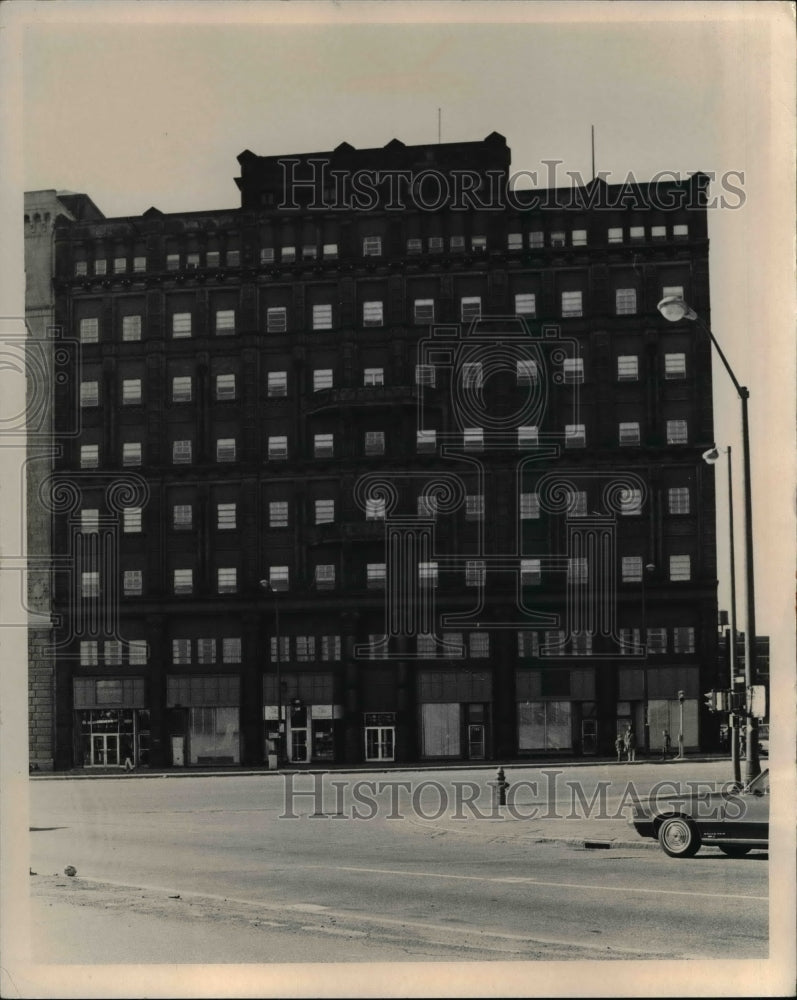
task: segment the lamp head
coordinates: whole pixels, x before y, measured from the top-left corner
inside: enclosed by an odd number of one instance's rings
[[[670,322],[677,322],[684,319],[695,320],[697,315],[680,296],[666,296],[657,304],[657,308],[661,315]]]
[[[704,452],[701,457],[708,464],[713,465],[720,459],[720,451],[716,446]]]

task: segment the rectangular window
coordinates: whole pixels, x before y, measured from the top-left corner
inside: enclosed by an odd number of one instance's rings
[[[193,593],[193,569],[175,569],[173,576],[173,590],[175,595],[182,595]]]
[[[142,594],[143,590],[143,574],[141,570],[125,570],[123,574],[123,594],[126,596],[138,596]]]
[[[114,273],[116,274],[125,273],[127,269],[127,259],[124,257],[115,257],[114,260]]]
[[[235,593],[237,590],[237,569],[234,567],[223,567],[217,569],[217,593]]]
[[[273,247],[262,247],[260,250],[260,264],[270,264],[275,262],[275,252]]]
[[[175,530],[190,530],[193,525],[193,509],[191,504],[175,504],[172,510],[172,525]]]
[[[84,598],[94,598],[99,596],[99,572],[95,571],[87,571],[81,573],[81,596]]]
[[[481,631],[470,633],[469,637],[470,655],[471,658],[489,658],[490,646],[489,641],[490,637],[488,632]]]
[[[85,318],[80,320],[79,333],[79,339],[81,343],[86,344],[98,343],[99,337],[99,320],[96,318]]]
[[[225,310],[217,310],[215,316],[215,330],[217,336],[230,335],[235,333],[235,311],[230,309]]]
[[[315,585],[317,590],[327,590],[334,589],[335,585],[335,564],[321,564],[315,566]]]
[[[569,291],[561,293],[561,313],[563,318],[581,317],[583,312],[582,299],[582,291]]]
[[[217,503],[217,530],[233,530],[237,528],[237,507],[236,503]]]
[[[520,516],[521,520],[536,519],[540,518],[540,512],[539,495],[533,492],[531,493],[520,493]]]
[[[332,304],[317,304],[312,306],[312,322],[314,330],[323,330],[332,329]]]
[[[296,658],[298,662],[311,662],[315,660],[315,636],[307,636],[297,635],[295,639]]]
[[[366,455],[374,456],[375,455],[383,455],[385,452],[385,435],[384,431],[366,431],[364,438],[364,451]]]
[[[686,378],[686,357],[685,353],[665,353],[664,376],[666,380],[679,380]]]
[[[98,642],[94,640],[84,640],[80,642],[80,666],[98,666]]]
[[[667,420],[666,425],[666,430],[667,444],[686,444],[688,440],[687,420],[676,419],[678,420]]]
[[[142,447],[141,442],[124,442],[122,448],[122,463],[124,467],[137,467],[142,465]]]
[[[566,234],[562,231],[555,231],[550,234],[550,245],[553,247],[564,247],[566,243]]]
[[[684,297],[684,290],[683,286],[664,286],[662,289],[662,298],[673,297],[683,299]]]
[[[669,577],[671,581],[686,581],[691,579],[691,557],[688,555],[671,555],[669,558]]]
[[[315,515],[315,525],[330,523],[334,523],[335,517],[335,499],[318,499],[314,501]]]
[[[436,497],[431,494],[419,494],[417,498],[417,514],[419,518],[430,519],[436,519],[437,513],[437,506]]]
[[[419,562],[418,567],[418,578],[420,586],[437,587],[438,581],[438,564],[435,562]]]
[[[536,316],[536,293],[521,293],[515,295],[514,299],[515,303],[515,315]]]
[[[292,245],[286,245],[281,248],[281,261],[287,263],[294,262],[296,259],[296,248]]]
[[[334,454],[334,435],[327,433],[314,435],[314,457],[332,457]]]
[[[282,565],[269,566],[269,581],[270,587],[274,590],[284,591],[289,589],[289,567]]]
[[[94,259],[94,274],[98,276],[105,275],[107,272],[107,263],[105,259]]]
[[[568,505],[567,514],[571,517],[583,517],[587,516],[587,493],[584,489],[577,491],[568,491]]]
[[[216,640],[213,638],[197,638],[196,643],[197,664],[208,665],[216,663]]]
[[[236,398],[236,375],[233,373],[223,373],[215,376],[215,397],[217,401],[231,400]]]
[[[670,514],[690,514],[690,492],[688,487],[677,487],[668,489],[668,508]]]
[[[172,378],[172,402],[190,402],[192,398],[192,380],[191,376],[177,376]]]
[[[414,322],[417,324],[426,324],[434,322],[434,311],[435,305],[433,299],[416,299],[414,302]]]
[[[507,250],[521,250],[523,246],[523,237],[522,233],[509,233],[507,237]]]
[[[687,239],[689,234],[687,224],[677,224],[673,226],[673,237],[676,239]]]
[[[645,226],[630,226],[630,238],[633,240],[643,240],[645,237]]]
[[[642,511],[642,494],[640,489],[634,488],[625,488],[620,490],[619,496],[620,514],[626,516],[631,516],[640,515]]]
[[[621,560],[621,577],[623,582],[641,582],[643,578],[642,556],[623,556]]]
[[[539,635],[535,632],[522,630],[517,632],[517,654],[519,658],[537,657],[539,648]]]
[[[194,270],[200,267],[200,255],[197,253],[188,253],[186,259],[186,270]]]
[[[192,313],[175,313],[172,317],[172,337],[175,339],[186,338],[190,338],[192,333]]]
[[[236,438],[230,438],[228,439],[217,439],[216,444],[216,462],[234,462],[236,459]]]
[[[136,405],[142,402],[142,379],[122,379],[122,405]]]
[[[362,247],[363,256],[381,256],[382,252],[382,241],[380,236],[371,236],[363,238]]]
[[[420,429],[416,431],[416,451],[419,453],[430,453],[436,451],[436,430]]]
[[[461,297],[461,315],[460,317],[462,322],[467,322],[480,319],[481,315],[481,297]]]
[[[538,427],[534,426],[520,426],[517,430],[517,443],[519,448],[537,447],[539,443]]]
[[[144,256],[135,256],[133,259],[133,271],[136,273],[142,273],[146,271],[147,267],[147,258]]]
[[[521,559],[520,568],[520,578],[521,586],[538,585],[541,581],[541,561],[538,557],[533,559]]]
[[[607,234],[609,243],[623,243],[623,227],[610,227]]]
[[[84,276],[88,274],[87,267],[87,261],[84,260],[80,261],[76,261],[75,264],[75,271],[74,269],[75,276]]]
[[[464,449],[467,451],[483,451],[484,447],[483,427],[465,427],[463,437]]]
[[[583,229],[576,229],[571,231],[571,244],[574,246],[583,246],[587,244],[587,231]]]
[[[363,374],[363,386],[380,386],[384,385],[384,368],[365,368]]]
[[[529,249],[541,249],[544,245],[544,233],[541,231],[533,231],[529,233],[528,240]]]
[[[573,631],[571,638],[571,652],[575,655],[592,655],[592,633],[585,631]]]
[[[273,529],[283,528],[287,528],[289,524],[289,505],[287,501],[270,501],[268,509],[269,511],[269,527]]]
[[[648,653],[663,654],[667,654],[667,628],[648,628],[646,634],[646,645]]]
[[[341,657],[341,640],[339,635],[321,635],[321,660],[326,661],[338,661]]]
[[[187,665],[192,663],[192,639],[172,639],[172,665]]]
[[[415,384],[430,387],[435,387],[435,366],[430,364],[419,364],[415,366]]]
[[[129,507],[123,509],[123,533],[140,533],[142,530],[142,508],[138,507]]]
[[[190,464],[192,460],[192,444],[191,440],[174,440],[172,447],[172,458],[173,464]]]
[[[483,388],[483,368],[481,362],[464,362],[461,371],[461,384],[464,389],[477,390]]]
[[[637,291],[633,288],[618,288],[615,293],[615,306],[617,315],[635,315],[637,312]]]
[[[638,355],[620,355],[617,359],[617,381],[637,381],[639,373],[638,362]]]
[[[96,533],[99,529],[99,509],[82,509],[80,513],[81,533]]]
[[[407,254],[418,254],[422,252],[422,240],[419,238],[409,238],[406,242],[406,250]]]
[[[96,381],[82,381],[80,384],[80,403],[81,407],[95,407],[99,405],[99,383]]]
[[[90,468],[97,468],[99,464],[99,445],[84,445],[80,447],[80,467],[85,469]]]
[[[651,226],[650,235],[653,240],[659,240],[666,239],[667,233],[666,226],[661,225]]]
[[[530,385],[535,383],[538,377],[538,370],[536,361],[529,359],[519,359],[516,363],[516,377],[517,385]]]
[[[695,629],[692,627],[675,627],[673,630],[673,652],[683,654],[693,654],[695,651]]]
[[[316,392],[332,388],[333,386],[333,369],[317,369],[313,371],[313,391]]]
[[[430,253],[442,253],[444,247],[444,243],[442,237],[438,237],[429,237],[428,242],[428,249]]]
[[[640,426],[638,422],[619,422],[619,444],[622,446],[634,446],[640,444]]]
[[[451,252],[464,252],[465,246],[465,237],[461,235],[450,236],[449,245]]]
[[[302,246],[302,260],[315,260],[317,257],[317,246],[310,244],[306,244]]]
[[[386,563],[368,563],[366,567],[366,579],[367,589],[376,590],[381,590],[385,588],[386,574]]]
[[[470,521],[483,520],[485,515],[484,495],[478,494],[466,495],[465,519]]]
[[[621,651],[621,655],[642,655],[645,651],[641,643],[641,629],[620,628]]]
[[[267,390],[268,396],[272,398],[277,397],[283,397],[287,395],[287,372],[281,371],[268,372],[267,379]]]
[[[576,358],[565,358],[563,361],[563,381],[568,384],[579,383],[584,382],[584,361],[582,357]]]
[[[465,568],[465,582],[467,587],[484,587],[486,579],[486,564],[484,560],[467,560]]]
[[[207,251],[206,256],[206,268],[217,268],[220,264],[220,255],[219,251]]]
[[[267,309],[267,322],[266,324],[268,333],[284,333],[287,329],[287,307],[272,307]]]
[[[323,245],[323,257],[329,259],[334,259],[338,257],[338,243],[327,243]]]
[[[588,579],[588,560],[582,557],[568,558],[568,582],[579,584],[586,584]]]
[[[585,424],[567,424],[565,427],[565,444],[566,448],[581,448],[586,447]]]
[[[142,319],[141,315],[127,315],[122,318],[122,338],[123,342],[141,341]]]
[[[383,301],[365,301],[363,304],[363,325],[366,327],[381,327],[383,324]]]
[[[240,637],[224,637],[222,640],[222,663],[240,663],[242,660],[242,642]]]
[[[287,436],[282,435],[268,436],[268,459],[275,460],[287,459],[288,455],[288,441]]]
[[[179,270],[180,264],[180,255],[177,253],[171,253],[166,255],[166,265],[168,271],[174,271]]]
[[[485,236],[473,236],[471,239],[471,250],[476,253],[485,252],[487,248],[487,241]]]

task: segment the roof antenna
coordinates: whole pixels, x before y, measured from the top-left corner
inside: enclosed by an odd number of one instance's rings
[[[438,143],[441,144],[441,108],[438,108]]]
[[[593,124],[591,127],[591,142],[592,164],[592,180],[595,181],[595,129]]]

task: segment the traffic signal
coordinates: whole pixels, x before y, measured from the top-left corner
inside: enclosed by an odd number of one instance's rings
[[[716,704],[717,698],[717,693],[714,689],[705,693],[704,696],[705,706],[708,711],[713,712],[717,710]]]

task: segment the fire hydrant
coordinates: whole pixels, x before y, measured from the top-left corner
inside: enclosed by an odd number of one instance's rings
[[[499,767],[497,772],[495,781],[491,783],[493,790],[493,806],[502,806],[506,805],[506,793],[510,783],[505,778],[505,773],[503,767]]]

